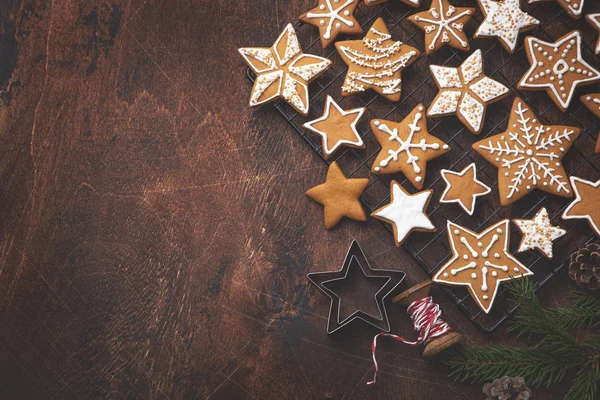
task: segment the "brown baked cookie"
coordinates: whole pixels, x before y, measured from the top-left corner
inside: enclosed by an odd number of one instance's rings
[[[342,88],[342,95],[346,96],[364,92],[370,88],[391,101],[398,101],[401,96],[401,72],[408,66],[415,62],[419,54],[417,49],[401,42],[392,40],[388,30],[382,18],[378,18],[362,40],[356,40],[344,41],[335,43],[336,48],[342,59],[349,67]]]
[[[596,234],[600,237],[600,180],[593,182],[576,177],[570,178],[575,194],[575,199],[564,212],[562,218],[566,220],[575,219],[586,219]]]
[[[513,222],[523,234],[519,247],[518,252],[524,252],[530,250],[536,250],[549,259],[553,259],[553,242],[567,233],[564,229],[552,225],[546,208],[542,207],[536,214],[534,218],[530,220],[526,219],[514,219]]]
[[[547,126],[542,124],[524,101],[517,97],[514,101],[511,111],[507,131],[482,140],[473,144],[473,149],[498,168],[498,185],[501,203],[504,207],[518,200],[537,188],[551,194],[567,198],[571,198],[573,194],[568,178],[561,161],[580,134],[580,129],[568,126]]]
[[[366,221],[367,217],[359,200],[362,193],[368,184],[370,180],[365,178],[359,179],[347,179],[343,172],[337,163],[333,162],[330,166],[327,173],[326,182],[310,189],[306,193],[307,196],[323,205],[324,209],[324,222],[327,229],[331,229],[344,217],[359,221]]]
[[[591,26],[599,33],[600,33],[600,13],[593,13],[595,14],[590,14],[586,15],[586,19]],[[600,55],[600,37],[599,37],[596,42],[594,49],[596,55]]]
[[[578,19],[581,17],[584,5],[584,0],[554,0],[573,18]],[[546,2],[553,1],[551,0],[529,0],[528,3],[530,4]]]
[[[302,14],[299,19],[304,22],[317,27],[319,30],[322,47],[326,48],[336,39],[339,34],[359,34],[363,33],[362,28],[354,16],[354,13],[360,0],[318,0],[318,5],[306,13]]]
[[[477,179],[476,163],[472,163],[460,172],[456,172],[445,169],[441,169],[441,175],[447,185],[440,199],[440,203],[458,203],[468,214],[472,216],[474,212],[477,198],[491,193],[491,188]]]
[[[423,188],[426,174],[426,162],[449,152],[451,148],[441,140],[428,133],[427,122],[423,105],[419,104],[401,123],[377,119],[371,121],[371,128],[377,140],[381,146],[381,149],[372,165],[372,174],[390,174],[402,172],[418,190]]]
[[[585,107],[590,111],[598,118],[600,119],[600,92],[595,94],[590,94],[582,96],[581,100]],[[595,150],[595,153],[600,153],[600,132],[597,139]]]
[[[402,3],[410,6],[416,8],[420,7],[420,0],[400,0]],[[373,6],[381,4],[386,2],[389,0],[364,0],[364,4],[367,6]]]
[[[500,283],[534,274],[522,264],[509,252],[510,236],[509,220],[505,219],[488,228],[483,232],[479,234],[449,221],[447,227],[449,242],[452,252],[452,259],[440,268],[432,280],[437,283],[455,286],[467,286],[471,295],[478,305],[485,313],[489,313],[497,293]]]
[[[471,18],[475,12],[475,8],[470,8],[462,7],[456,8],[450,4],[448,0],[433,0],[430,9],[410,16],[408,20],[424,32],[425,36],[425,42],[426,54],[430,54],[446,45],[462,51],[468,51],[470,48],[467,36],[464,30],[464,26]]]
[[[531,65],[530,70],[523,76],[518,85],[519,89],[532,91],[545,90],[554,102],[563,112],[567,110],[574,96],[577,87],[600,82],[600,72],[593,67],[582,58],[581,49],[581,43],[582,39],[580,31],[574,31],[558,39],[555,43],[546,42],[531,36],[527,37],[525,41],[526,52]]]

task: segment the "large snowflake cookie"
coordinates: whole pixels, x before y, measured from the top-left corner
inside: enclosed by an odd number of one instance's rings
[[[420,0],[400,0],[402,3],[408,5],[412,7],[417,8],[420,6]],[[381,4],[386,2],[389,0],[364,0],[364,4],[367,6],[373,6]]]
[[[571,17],[577,19],[581,17],[584,5],[584,0],[555,0]],[[529,0],[528,3],[531,4],[551,1],[553,0]]]
[[[590,14],[586,15],[586,19],[594,28],[599,34],[600,32],[600,13],[593,13],[595,14]],[[599,37],[596,42],[594,49],[596,55],[600,55],[600,37]]]
[[[491,188],[477,179],[476,163],[472,163],[465,168],[460,173],[445,169],[441,169],[441,175],[446,184],[446,187],[440,199],[440,203],[458,203],[468,214],[472,216],[474,212],[477,198],[491,193]]]
[[[468,51],[470,48],[466,34],[464,30],[464,26],[471,18],[475,12],[475,8],[456,8],[449,3],[448,0],[433,0],[430,9],[410,16],[408,19],[425,33],[425,43],[426,53],[429,54],[446,45],[462,51]]]
[[[570,177],[575,192],[576,198],[568,207],[564,212],[562,218],[566,220],[577,219],[585,219],[597,235],[600,236],[600,180],[594,182],[575,177]]]
[[[594,68],[581,57],[581,31],[573,31],[553,43],[543,41],[534,37],[527,37],[525,42],[527,55],[531,64],[531,68],[522,78],[517,87],[524,90],[545,90],[555,103],[562,111],[566,111],[571,103],[577,86],[589,85],[600,81],[600,72]]]
[[[322,45],[323,49],[327,47],[335,40],[339,34],[360,34],[364,31],[354,16],[354,12],[358,6],[359,0],[319,0],[316,7],[299,17],[300,21],[316,26],[319,30]]]
[[[373,212],[371,216],[392,225],[396,244],[398,247],[402,245],[406,239],[413,231],[428,232],[435,232],[436,229],[426,213],[427,208],[431,199],[432,190],[427,190],[411,195],[396,181],[392,181],[390,187],[390,195],[391,199],[389,204]]]
[[[537,188],[549,193],[568,198],[572,198],[572,189],[561,161],[581,132],[578,128],[567,126],[546,126],[539,121],[530,108],[522,99],[517,97],[514,101],[511,111],[507,130],[500,134],[480,141],[473,144],[473,149],[498,168],[498,183],[501,205],[506,206],[518,200]]]
[[[596,93],[594,94],[590,94],[582,96],[581,100],[585,107],[591,112],[598,118],[600,119],[600,93]],[[595,153],[600,153],[600,132],[597,139],[595,150]]]
[[[448,236],[452,253],[452,259],[439,269],[432,281],[442,284],[457,286],[467,286],[471,295],[478,305],[485,313],[489,313],[501,282],[533,275],[533,273],[517,260],[509,251],[509,225],[510,221],[506,219],[495,224],[479,234],[449,221],[447,226]]]
[[[342,88],[342,94],[346,96],[363,92],[369,89],[373,90],[391,101],[398,101],[401,96],[401,73],[404,68],[415,62],[419,54],[417,49],[401,42],[392,40],[388,30],[382,18],[378,18],[362,40],[343,41],[335,43],[336,48],[342,59],[349,66]]]
[[[443,66],[430,65],[430,69],[436,83],[440,90],[427,112],[428,117],[438,117],[450,115],[456,115],[459,119],[472,133],[477,134],[481,133],[486,113],[487,106],[505,97],[509,91],[507,87],[485,75],[484,70],[483,55],[481,50],[477,50],[463,62],[459,68],[455,68]]]
[[[331,61],[322,57],[302,53],[295,31],[289,23],[271,48],[242,48],[238,50],[247,64],[257,76],[253,86],[249,103],[251,107],[261,105],[282,98],[303,115],[307,115],[309,111],[309,104],[308,83],[318,77],[331,65]]]
[[[566,234],[565,230],[557,226],[553,226],[549,217],[547,210],[543,206],[536,214],[534,218],[530,220],[524,219],[514,219],[513,222],[519,229],[523,235],[519,247],[518,252],[523,252],[529,250],[537,250],[547,258],[553,259],[553,242]]]
[[[423,188],[426,174],[426,162],[449,152],[451,148],[444,142],[428,133],[427,124],[423,105],[419,104],[401,123],[377,119],[371,121],[371,128],[381,148],[372,166],[372,174],[389,174],[402,172],[418,190]]]
[[[512,54],[515,50],[517,45],[519,33],[525,31],[535,28],[541,22],[521,10],[521,0],[477,0],[486,18],[479,27],[474,36],[475,38],[484,37],[497,37],[505,49]]]

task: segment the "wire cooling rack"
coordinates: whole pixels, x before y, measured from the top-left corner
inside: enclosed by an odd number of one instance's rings
[[[438,91],[429,71],[430,64],[458,67],[475,49],[483,49],[485,74],[511,88],[511,94],[500,102],[489,106],[483,131],[479,136],[473,135],[454,116],[428,120],[429,132],[449,144],[453,150],[443,156],[429,162],[424,189],[434,189],[434,197],[429,208],[430,217],[438,229],[436,233],[412,233],[403,246],[431,277],[451,257],[446,230],[446,221],[450,220],[478,232],[504,218],[532,218],[540,207],[545,206],[555,224],[567,229],[568,234],[555,243],[554,260],[550,261],[534,252],[519,253],[517,258],[533,271],[537,290],[541,289],[567,265],[570,253],[597,238],[584,222],[561,220],[561,214],[571,201],[535,191],[507,208],[500,205],[497,189],[497,170],[470,148],[474,142],[506,130],[512,102],[517,95],[524,99],[544,124],[580,126],[582,133],[562,162],[569,174],[596,181],[600,176],[600,159],[593,154],[599,123],[578,101],[574,101],[568,113],[561,113],[544,92],[518,91],[516,84],[529,67],[523,44],[523,36],[532,35],[550,42],[577,28],[584,32],[583,57],[599,67],[600,61],[592,51],[596,33],[583,20],[573,20],[554,3],[544,3],[536,6],[526,6],[525,10],[541,21],[540,27],[521,35],[518,48],[513,55],[508,54],[496,39],[471,39],[471,52],[459,52],[446,46],[427,57],[423,55],[402,73],[403,91],[400,102],[392,103],[370,91],[357,96],[341,97],[341,88],[347,69],[333,46],[325,51],[321,47],[318,32],[313,26],[298,23],[295,27],[304,52],[325,56],[333,61],[332,67],[311,86],[311,114],[305,118],[280,100],[273,105],[291,126],[326,163],[322,154],[320,137],[304,130],[303,123],[321,116],[327,94],[331,95],[343,108],[366,107],[367,111],[358,126],[367,149],[346,149],[337,153],[335,159],[349,177],[367,177],[371,181],[360,199],[368,213],[388,203],[390,180],[395,179],[411,192],[417,191],[402,174],[375,176],[370,173],[370,166],[381,148],[369,129],[369,121],[376,118],[400,121],[419,103],[429,106]],[[439,171],[446,168],[458,171],[473,162],[478,166],[478,178],[493,188],[492,194],[478,199],[477,209],[472,217],[455,204],[440,204],[438,200],[445,187]],[[406,19],[414,10],[394,0],[382,6],[364,7],[362,3],[355,14],[366,32],[378,16],[383,18],[393,38],[423,50],[423,34]],[[500,286],[494,306],[489,314],[482,313],[464,287],[443,286],[442,289],[482,332],[494,331],[515,312],[517,306],[508,299],[506,284]],[[470,38],[484,18],[480,10],[464,28]],[[511,247],[513,253],[517,249],[521,234],[512,226]],[[586,4],[585,13],[600,12],[600,3]],[[577,95],[600,91],[600,86],[588,86],[579,90]],[[454,6],[473,6],[474,0],[453,0]],[[254,80],[252,72],[247,70],[248,79]],[[430,5],[426,0],[422,10]],[[383,225],[391,231],[389,224]]]

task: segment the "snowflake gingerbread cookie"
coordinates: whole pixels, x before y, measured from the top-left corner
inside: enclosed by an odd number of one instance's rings
[[[554,0],[573,18],[578,19],[581,17],[584,5],[584,0]],[[531,4],[547,2],[552,0],[529,0],[528,3]]]
[[[242,48],[238,50],[247,64],[257,76],[253,86],[249,103],[251,107],[258,106],[282,98],[303,115],[308,115],[309,107],[308,83],[318,77],[331,65],[331,61],[322,57],[302,53],[295,31],[289,23],[271,48]]]
[[[446,187],[440,199],[440,203],[458,203],[471,217],[474,212],[477,198],[491,193],[491,188],[477,179],[476,163],[472,163],[465,168],[460,173],[445,169],[441,169],[441,175],[446,184]]]
[[[382,147],[373,163],[371,171],[375,174],[389,174],[401,172],[406,176],[417,189],[423,189],[427,162],[450,151],[450,147],[444,142],[428,133],[427,124],[423,105],[419,104],[401,123],[377,119],[371,121],[371,128],[377,140]]]
[[[382,18],[378,18],[362,40],[343,41],[335,43],[336,48],[342,59],[349,67],[342,88],[342,95],[346,96],[364,92],[370,88],[391,101],[398,101],[401,96],[401,72],[408,66],[415,62],[419,54],[417,49],[401,42],[392,40],[388,30]]]
[[[534,218],[530,220],[524,219],[514,219],[513,222],[519,229],[523,235],[519,247],[518,252],[524,252],[530,250],[538,250],[544,256],[549,259],[553,259],[553,242],[566,234],[565,230],[557,226],[553,226],[550,219],[546,208],[542,207],[536,214]]]
[[[591,26],[599,33],[600,33],[600,13],[593,13],[595,14],[590,14],[586,15],[586,19]],[[594,49],[596,55],[600,55],[600,37],[599,37],[596,42]]]
[[[425,42],[426,54],[430,54],[435,51],[446,45],[462,51],[468,51],[470,48],[466,34],[464,30],[464,26],[471,18],[475,12],[475,8],[456,8],[449,3],[448,0],[433,0],[430,9],[413,15],[407,19],[414,24],[425,33]]]
[[[525,43],[527,55],[531,65],[530,70],[523,76],[518,85],[519,90],[545,90],[555,103],[562,111],[566,111],[572,100],[577,87],[600,82],[600,72],[594,68],[581,57],[581,31],[573,31],[553,43],[546,42],[534,37],[527,37]]]
[[[403,4],[416,8],[420,7],[420,0],[400,0]],[[373,6],[381,4],[386,2],[389,0],[364,0],[364,4],[367,6]]]
[[[497,223],[479,234],[449,221],[447,226],[448,236],[452,253],[452,259],[443,266],[434,276],[433,281],[441,284],[467,287],[471,295],[481,309],[487,314],[492,307],[500,283],[534,274],[517,260],[509,251],[509,219]]]
[[[457,68],[442,66],[430,65],[431,72],[440,91],[427,111],[428,117],[440,117],[450,115],[456,115],[463,124],[474,134],[481,134],[487,106],[504,98],[510,90],[500,83],[486,76],[484,72],[482,50],[477,50],[463,62],[461,66]]]
[[[591,112],[598,118],[600,119],[600,93],[596,93],[594,94],[590,94],[582,96],[581,100],[585,107]],[[600,132],[598,136],[595,149],[595,153],[600,153]]]
[[[599,237],[600,235],[600,180],[594,182],[575,177],[570,177],[575,194],[575,199],[564,212],[562,218],[566,220],[577,219],[583,219],[587,220],[590,226]]]
[[[475,38],[486,37],[497,37],[505,49],[512,54],[515,50],[517,45],[519,33],[525,31],[535,28],[541,22],[524,12],[521,8],[521,0],[477,0],[485,16],[485,19],[477,30],[474,36]]]
[[[363,33],[362,28],[354,16],[354,13],[360,0],[319,0],[318,4],[316,7],[299,17],[300,20],[311,25],[316,26],[319,30],[322,47],[326,48],[336,39],[339,34],[359,34]]]
[[[473,144],[473,149],[498,168],[498,183],[501,205],[506,206],[518,200],[537,188],[552,194],[567,198],[572,198],[572,189],[561,161],[581,132],[578,128],[567,126],[546,126],[539,121],[530,108],[521,98],[516,98],[512,107],[507,131],[492,137],[480,141]]]

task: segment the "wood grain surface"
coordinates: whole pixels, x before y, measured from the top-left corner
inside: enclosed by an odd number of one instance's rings
[[[341,335],[327,336],[325,329],[329,301],[306,280],[306,272],[339,269],[352,238],[359,240],[373,267],[407,271],[403,289],[428,277],[402,248],[397,249],[387,231],[374,219],[362,224],[346,220],[330,232],[323,229],[321,207],[305,198],[304,191],[321,182],[327,169],[270,105],[253,111],[246,106],[250,90],[238,46],[269,46],[286,24],[313,6],[313,1],[165,0],[2,0],[0,10],[0,399],[373,399],[482,399],[481,387],[452,383],[440,361],[422,359],[422,350],[383,340],[379,351],[382,373],[376,386],[366,387],[372,372],[370,341],[375,331],[358,323]],[[487,336],[479,332],[437,287],[432,293],[444,311],[444,318],[472,344],[517,344],[505,330]],[[559,306],[573,287],[565,272],[540,294],[545,306]],[[402,306],[389,307],[393,332],[413,337],[412,326]],[[535,399],[560,399],[565,387],[535,390]]]

